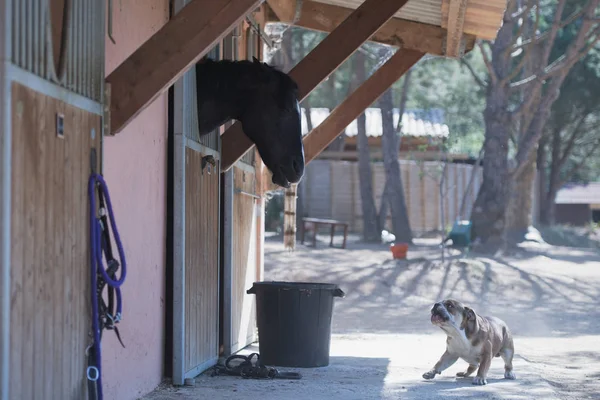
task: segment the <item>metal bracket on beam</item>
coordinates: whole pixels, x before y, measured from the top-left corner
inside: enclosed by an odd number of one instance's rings
[[[244,191],[238,188],[235,188],[234,191],[236,193],[244,195],[251,197],[255,199],[261,199],[261,196],[259,196],[255,194]]]
[[[106,81],[104,85],[103,118],[103,136],[114,136],[111,131],[111,118],[110,120],[111,112],[111,84]]]
[[[261,37],[261,38],[270,49],[273,48],[274,44],[273,43],[266,33],[261,29],[257,22],[252,15],[251,16],[250,14],[246,16],[246,19],[249,24],[251,29]]]

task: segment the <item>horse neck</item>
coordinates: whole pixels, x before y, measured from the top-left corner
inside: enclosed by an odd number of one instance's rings
[[[199,129],[201,134],[205,134],[213,130],[224,123],[232,119],[239,120],[243,114],[244,106],[240,95],[243,82],[243,73],[236,64],[224,64],[218,65],[214,63],[210,65],[199,63],[196,67],[198,113]]]

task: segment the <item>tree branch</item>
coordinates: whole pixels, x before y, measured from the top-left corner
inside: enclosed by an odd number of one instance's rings
[[[498,78],[493,65],[486,51],[485,50],[481,41],[478,41],[477,44],[480,50],[485,64],[488,70],[488,72],[490,76],[491,83],[495,85],[497,83],[498,79]]]
[[[458,215],[462,218],[464,218],[466,211],[466,205],[467,193],[470,192],[473,185],[477,170],[480,165],[484,155],[484,147],[483,144],[480,150],[478,157],[474,165],[466,188],[463,194],[463,196],[459,210],[459,214]]]
[[[594,45],[600,38],[600,25],[592,30],[594,12],[600,3],[600,0],[590,0],[585,8],[583,21],[575,39],[568,48],[566,52],[566,59],[571,61],[564,64],[565,65],[554,72],[550,84],[546,93],[548,93],[542,100],[537,109],[545,109],[555,101],[558,96],[559,90],[570,68],[579,60],[589,52]],[[532,106],[534,100],[541,91],[543,84],[542,74],[538,72],[537,76],[530,77],[523,80],[528,82],[535,81],[536,83],[534,87],[527,91],[528,96],[518,108],[512,113],[513,117],[519,117]],[[544,55],[548,53],[548,57],[541,58],[542,72],[544,68],[543,65],[547,65],[549,54],[548,49],[552,47],[556,35],[556,31],[544,49]],[[594,34],[598,36],[581,53],[581,49],[586,45],[586,41]],[[535,141],[539,140],[540,133],[536,132],[534,135]],[[561,0],[560,5],[564,6],[564,0]],[[519,148],[518,156],[522,156],[521,151]],[[561,21],[557,18],[558,12],[555,16],[555,20]],[[510,89],[517,87],[514,83]],[[527,151],[532,150],[528,144]],[[526,161],[528,156],[521,159]]]
[[[599,149],[600,149],[600,140],[597,140],[594,144],[584,156],[569,172],[569,176],[571,177],[583,167],[588,159]],[[561,186],[566,182],[561,182]]]
[[[595,36],[591,42],[581,51],[574,54],[569,58],[565,55],[560,57],[547,67],[545,69],[543,75],[532,75],[522,80],[510,84],[511,89],[515,89],[532,82],[536,80],[541,81],[545,81],[560,73],[564,69],[569,69],[578,62],[582,60],[589,52],[600,40],[600,25],[588,36]]]
[[[410,86],[411,80],[411,76],[414,69],[410,68],[406,73],[404,79],[401,97],[399,107],[399,116],[397,124],[395,131],[397,136],[397,138],[401,138],[402,125],[402,121],[403,115],[405,111],[408,98],[408,93]],[[399,148],[400,143],[398,143]]]
[[[524,47],[528,47],[530,45],[534,43],[538,43],[546,39],[549,35],[551,31],[549,30],[545,32],[521,43],[517,45],[516,44],[509,50],[515,51]],[[585,13],[585,8],[582,8],[581,10],[574,12],[568,17],[559,25],[559,29],[562,29],[568,25],[572,23],[580,17]]]
[[[487,88],[487,84],[484,81],[474,69],[472,65],[471,65],[464,57],[460,59],[460,61],[463,65],[467,67],[473,77],[478,85],[483,88]]]
[[[518,75],[525,65],[526,62],[531,58],[534,53],[535,42],[534,42],[524,50],[524,54],[518,64],[509,75],[502,79],[501,86],[511,81]],[[540,8],[538,3],[538,7],[536,7],[536,18],[532,28],[530,32],[535,35],[539,26],[540,18]],[[527,24],[523,22],[521,32]],[[510,49],[508,47],[507,51]]]
[[[563,167],[566,162],[572,151],[576,141],[584,132],[582,129],[584,123],[588,115],[587,113],[583,113],[583,115],[579,119],[576,124],[574,129],[567,141],[566,146],[564,150],[560,156],[558,162],[559,167]]]
[[[522,23],[510,44],[505,51],[505,56],[509,53],[513,52],[523,47],[522,44],[518,46],[516,44],[518,40],[522,37],[524,30],[527,25],[526,23]],[[519,15],[516,17],[511,16],[511,20],[515,21],[514,20],[529,11],[535,7],[536,11],[536,18],[539,22],[539,16],[540,12],[539,1],[541,0],[529,0],[531,1],[522,11],[517,11],[514,15]],[[537,30],[537,23],[536,25],[536,29],[533,30],[534,37]],[[530,18],[526,17],[526,21]],[[528,41],[531,43],[531,39]]]

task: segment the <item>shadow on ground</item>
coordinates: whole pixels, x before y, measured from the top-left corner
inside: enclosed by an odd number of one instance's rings
[[[207,372],[197,377],[194,387],[176,388],[165,385],[143,398],[147,400],[191,400],[200,398],[226,400],[279,400],[288,399],[292,400],[349,399],[359,400],[380,399],[380,395],[384,389],[384,382],[389,363],[389,359],[381,358],[366,358],[346,356],[331,356],[329,367],[315,368],[277,368],[282,371],[294,371],[302,374],[302,380],[264,380],[244,379],[240,377],[224,376],[211,377]]]
[[[570,249],[559,258],[560,249],[550,247],[521,250],[513,257],[503,259],[471,253],[466,259],[456,252],[441,263],[439,248],[430,242],[417,240],[411,248],[408,261],[391,260],[391,254],[384,245],[370,245],[350,240],[347,249],[331,249],[321,241],[316,248],[299,245],[294,253],[286,252],[278,242],[268,242],[265,260],[265,280],[320,281],[338,284],[347,294],[346,298],[335,301],[334,333],[432,333],[437,331],[429,322],[429,309],[434,302],[447,297],[457,298],[484,314],[491,313],[507,321],[517,336],[561,336],[600,331],[600,309],[597,305],[600,298],[600,280],[596,271],[600,264],[600,257],[595,251],[586,249]]]

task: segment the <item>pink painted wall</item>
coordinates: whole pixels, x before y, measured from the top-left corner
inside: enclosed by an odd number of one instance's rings
[[[167,114],[167,96],[160,97],[115,137],[105,137],[104,158],[104,172],[110,192],[115,214],[127,257],[128,273],[123,289],[123,319],[120,325],[120,332],[126,348],[122,349],[113,332],[106,331],[103,338],[103,382],[105,398],[123,400],[133,399],[154,389],[160,382],[163,375],[164,309],[165,261]],[[168,0],[126,0],[113,2],[113,30],[114,44],[106,36],[106,75],[111,72],[168,20]]]

